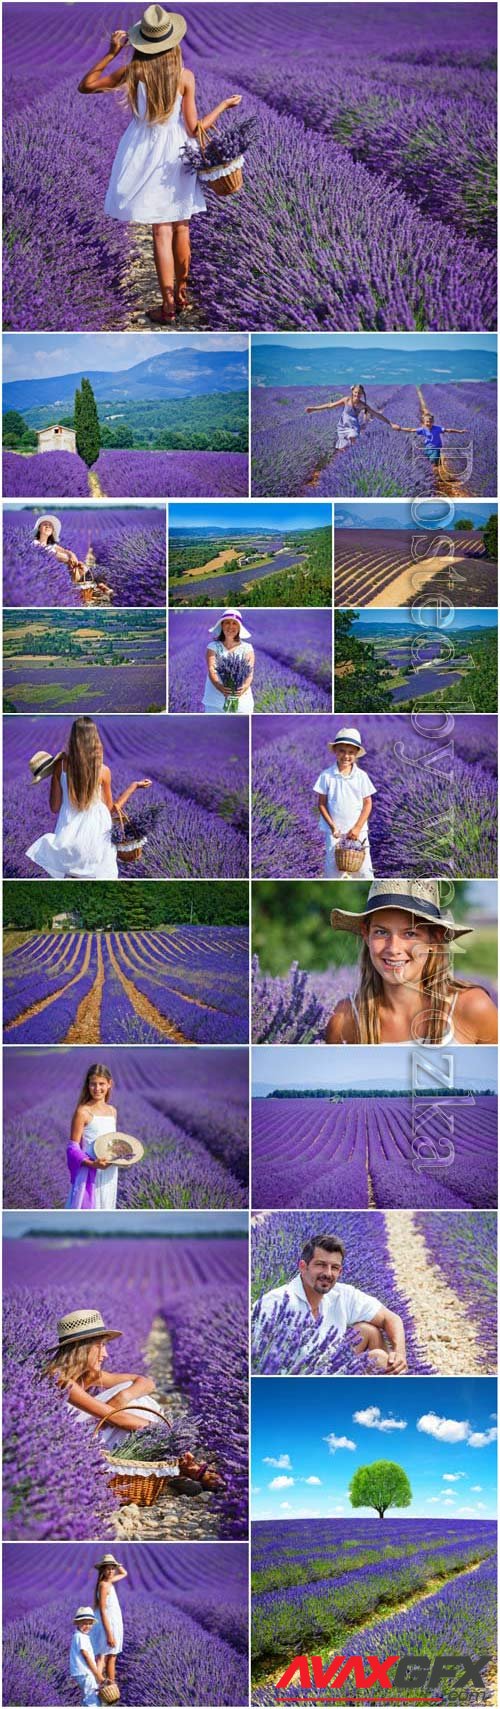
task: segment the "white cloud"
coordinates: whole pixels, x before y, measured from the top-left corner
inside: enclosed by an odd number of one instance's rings
[[[486,1431],[477,1431],[471,1432],[468,1441],[468,1446],[472,1448],[480,1448],[489,1445],[497,1439],[497,1427],[492,1427]]]
[[[481,1493],[482,1491],[482,1486],[477,1485],[475,1486],[471,1486],[471,1493]]]
[[[334,1454],[338,1449],[346,1449],[354,1452],[356,1448],[355,1442],[345,1436],[338,1437],[332,1432],[327,1436],[322,1439],[327,1443],[330,1453]]]
[[[433,1437],[439,1441],[454,1443],[467,1440],[470,1433],[470,1422],[443,1418],[431,1411],[417,1420],[417,1430]]]
[[[276,1457],[266,1456],[263,1460],[263,1464],[270,1465],[278,1469],[292,1469],[292,1465],[289,1454],[283,1453]]]
[[[458,1481],[465,1476],[464,1472],[460,1471],[453,1474],[447,1473],[443,1474],[443,1481],[452,1482]]]
[[[367,1428],[373,1428],[385,1432],[389,1432],[393,1430],[404,1430],[407,1426],[407,1421],[397,1419],[390,1415],[383,1417],[379,1407],[373,1405],[363,1410],[356,1411],[353,1416],[353,1421]]]
[[[304,1482],[309,1485],[314,1485],[319,1486],[321,1485],[321,1481],[318,1477],[314,1476],[310,1476],[302,1480]]]
[[[291,1504],[288,1502],[281,1502],[280,1505],[280,1511],[291,1511]]]
[[[458,1514],[470,1516],[474,1516],[478,1508],[470,1506],[464,1506],[457,1510]]]
[[[294,1486],[294,1478],[283,1475],[275,1478],[268,1485],[269,1489],[274,1490],[282,1489],[288,1487]]]

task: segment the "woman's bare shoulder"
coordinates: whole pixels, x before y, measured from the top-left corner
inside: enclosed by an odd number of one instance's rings
[[[464,1026],[468,1026],[480,1033],[479,1042],[496,1042],[498,1027],[498,1018],[495,1004],[486,990],[478,985],[470,985],[460,990],[457,997],[455,1011],[456,1017]]]
[[[183,93],[194,90],[195,86],[195,76],[192,70],[184,66],[182,74],[181,89]]]
[[[344,998],[336,1006],[326,1028],[325,1039],[326,1043],[351,1043],[356,1042],[356,1032],[351,1002],[349,998]]]
[[[111,772],[110,768],[107,764],[103,763],[101,769],[101,781],[109,781],[111,777]]]

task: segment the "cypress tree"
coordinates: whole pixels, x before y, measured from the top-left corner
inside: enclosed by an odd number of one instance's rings
[[[77,452],[89,469],[97,460],[101,444],[100,427],[96,403],[92,387],[88,379],[82,378],[81,388],[77,388],[75,395],[75,405],[74,416]]]

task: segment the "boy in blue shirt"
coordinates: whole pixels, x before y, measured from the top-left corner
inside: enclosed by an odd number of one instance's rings
[[[435,423],[434,416],[428,411],[424,411],[422,418],[422,424],[420,428],[403,427],[398,424],[393,424],[396,430],[414,434],[422,438],[424,454],[431,463],[439,466],[441,455],[443,433],[454,434],[460,434],[463,430],[444,427]]]

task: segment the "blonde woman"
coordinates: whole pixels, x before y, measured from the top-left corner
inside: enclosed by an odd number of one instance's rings
[[[26,850],[27,858],[54,878],[101,879],[116,879],[118,875],[117,855],[112,840],[112,808],[122,809],[136,790],[151,787],[149,778],[133,781],[113,802],[111,773],[104,761],[102,744],[96,725],[90,717],[82,716],[73,721],[67,748],[51,761],[48,755],[46,766],[35,767],[36,755],[31,764],[35,784],[50,774],[49,807],[57,816],[55,830],[40,837]]]
[[[152,1425],[151,1412],[157,1414],[159,1424],[164,1416],[153,1394],[155,1384],[153,1379],[130,1372],[107,1372],[102,1369],[108,1357],[107,1342],[121,1338],[122,1332],[107,1328],[100,1312],[94,1309],[79,1309],[69,1313],[58,1322],[58,1343],[49,1350],[42,1371],[42,1377],[53,1381],[73,1418],[80,1418],[95,1426],[102,1420],[106,1421],[97,1439],[101,1446],[111,1450],[123,1441],[123,1432],[132,1433]]]
[[[176,313],[186,309],[190,254],[189,221],[194,214],[206,211],[205,199],[196,174],[188,171],[181,154],[189,138],[195,135],[198,123],[194,73],[184,67],[180,44],[188,27],[182,15],[157,4],[148,6],[139,22],[128,31],[117,29],[112,34],[108,53],[91,68],[78,85],[81,94],[98,94],[123,88],[133,117],[118,146],[103,209],[108,216],[128,223],[151,224],[155,267],[163,301],[147,311],[150,321],[162,324],[174,321]],[[212,126],[224,111],[239,104],[242,96],[234,95],[222,101],[200,121],[205,128]],[[128,64],[109,72],[108,68],[128,42],[135,52]]]
[[[96,1612],[96,1625],[92,1635],[92,1642],[97,1661],[97,1668],[101,1669],[104,1681],[111,1684],[116,1683],[116,1658],[122,1651],[124,1638],[123,1617],[115,1585],[119,1581],[127,1577],[127,1570],[118,1563],[111,1553],[106,1553],[96,1565],[97,1577],[94,1605]]]
[[[315,406],[306,406],[306,413],[315,413],[327,410],[342,409],[342,414],[338,423],[335,450],[337,452],[345,451],[351,443],[359,438],[362,429],[370,419],[378,419],[392,428],[396,427],[385,414],[368,404],[365,389],[361,383],[351,386],[349,393],[336,400]]]
[[[362,942],[357,991],[338,1003],[325,1029],[326,1044],[415,1044],[436,1045],[497,1043],[497,1009],[485,989],[455,977],[451,948],[457,939],[469,933],[473,928],[458,925],[441,907],[439,881],[391,879],[372,883],[365,909],[358,914],[334,908],[331,916],[332,928],[360,935]]]

